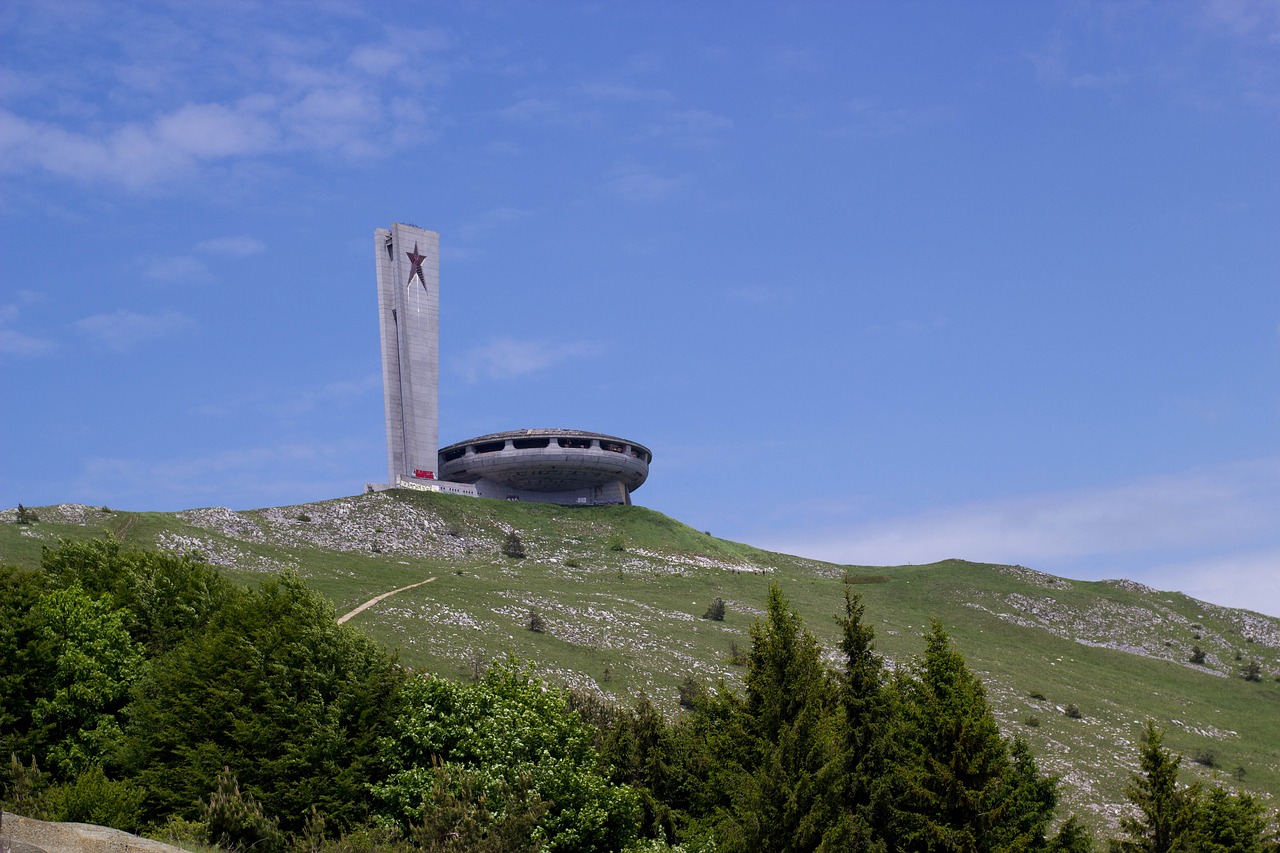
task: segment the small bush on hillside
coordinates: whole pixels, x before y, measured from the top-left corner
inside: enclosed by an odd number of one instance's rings
[[[564,565],[569,568],[575,568],[573,569],[581,568],[582,565],[580,561],[575,558],[569,558],[564,561]]]
[[[1047,701],[1047,697],[1042,692],[1038,691],[1033,691],[1029,694],[1030,698],[1041,701]]]
[[[1216,753],[1211,750],[1200,750],[1195,753],[1193,757],[1194,762],[1203,766],[1211,768],[1217,767],[1218,763]]]
[[[312,519],[310,515],[306,513],[300,513],[297,517],[298,522],[310,522]]]
[[[735,640],[730,643],[730,649],[729,664],[737,666],[747,666],[748,659]]]
[[[1072,719],[1082,719],[1083,715],[1078,706],[1073,703],[1066,705],[1064,711],[1064,715]]]
[[[230,851],[266,851],[272,853],[283,849],[285,840],[276,820],[267,816],[251,794],[242,794],[235,776],[226,766],[217,778],[217,790],[212,793],[205,809],[209,842]]]
[[[1200,646],[1196,645],[1193,648],[1189,661],[1195,664],[1203,664],[1206,659],[1206,653]]]
[[[19,503],[16,512],[15,523],[21,525],[28,525],[36,522],[40,519],[35,512]]]
[[[1262,677],[1261,666],[1258,661],[1254,660],[1248,663],[1244,668],[1242,672],[1242,677],[1247,681],[1256,682],[1260,682]]]
[[[1039,717],[1033,714],[1027,717],[1025,721],[1025,725],[1029,727],[1039,727],[1040,723]]]
[[[537,633],[544,633],[546,629],[545,621],[539,612],[530,608],[528,616],[527,626],[530,631]]]
[[[526,557],[526,552],[521,537],[514,529],[509,531],[502,547],[502,551],[505,556],[516,559],[522,559]]]
[[[698,701],[704,695],[705,690],[702,684],[691,675],[683,681],[679,687],[679,702],[680,706],[687,709],[694,709]]]
[[[724,621],[726,608],[725,603],[721,597],[716,597],[711,603],[702,618],[717,621]]]
[[[71,782],[51,788],[45,795],[47,819],[62,822],[90,823],[131,832],[137,831],[142,821],[145,790],[126,781],[114,781],[107,778],[99,765],[91,765]]]
[[[608,539],[607,544],[608,550],[615,552],[624,552],[626,549],[626,544],[624,538],[619,534],[614,534]]]

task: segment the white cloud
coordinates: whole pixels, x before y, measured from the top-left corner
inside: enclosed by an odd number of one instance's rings
[[[175,26],[170,39],[148,46],[145,57],[74,74],[46,98],[29,92],[20,109],[0,110],[0,171],[12,173],[42,172],[75,180],[118,184],[137,190],[159,188],[217,165],[298,152],[337,152],[345,157],[385,156],[389,150],[435,139],[427,124],[433,113],[422,92],[447,83],[449,66],[445,59],[427,54],[444,49],[449,40],[439,31],[386,27],[384,40],[355,46],[340,60],[325,41],[265,33],[259,38],[194,24],[186,32]],[[127,104],[128,118],[111,119],[107,110]],[[212,85],[220,97],[204,95]],[[116,87],[102,81],[105,73]]]
[[[199,259],[189,256],[153,257],[146,262],[144,273],[147,277],[158,281],[171,282],[204,282],[213,280],[213,276],[207,265]]]
[[[11,327],[19,318],[22,304],[40,301],[42,295],[29,291],[19,291],[16,295],[19,302],[0,305],[0,355],[23,356],[39,355],[50,351],[55,348],[55,342],[51,339],[25,333]]]
[[[1270,548],[1250,549],[1208,556],[1201,559],[1157,565],[1146,572],[1144,582],[1159,588],[1176,590],[1205,601],[1280,616],[1280,546]]]
[[[529,211],[517,208],[504,206],[490,209],[463,223],[457,228],[457,239],[467,241],[473,240],[494,228],[512,223],[529,219],[532,215]]]
[[[648,203],[664,200],[679,192],[687,182],[684,178],[661,175],[651,171],[637,167],[620,167],[609,179],[609,184],[615,193],[627,201]]]
[[[51,339],[34,336],[12,329],[0,327],[0,355],[27,356],[39,355],[50,351],[56,346]]]
[[[764,547],[841,563],[880,565],[927,563],[951,557],[1025,565],[1074,577],[1102,578],[1126,575],[1160,588],[1171,588],[1159,567],[1182,566],[1176,575],[1184,591],[1217,589],[1216,567],[1233,566],[1238,573],[1259,569],[1280,547],[1280,457],[1276,457],[1207,467],[1105,488],[1028,495],[1010,499],[954,506],[908,516],[804,530],[773,536]],[[1280,614],[1280,598],[1271,598],[1268,612]]]
[[[142,343],[179,334],[196,327],[194,321],[182,313],[170,310],[146,315],[126,310],[119,310],[114,312],[95,315],[76,321],[75,326],[99,345],[114,351],[126,351]]]
[[[789,287],[758,285],[751,285],[730,290],[728,294],[731,298],[754,305],[789,304],[794,303],[796,295],[794,289]]]
[[[238,257],[242,257],[263,252],[265,248],[264,244],[258,239],[245,235],[207,239],[197,244],[196,249],[211,254]]]
[[[944,107],[916,108],[883,106],[874,98],[857,97],[849,100],[845,105],[845,116],[832,135],[837,137],[885,139],[895,137],[935,125],[941,122],[954,111]]]
[[[277,505],[281,502],[330,498],[336,495],[359,493],[363,485],[358,476],[348,469],[348,460],[365,456],[379,458],[365,442],[348,440],[322,443],[297,442],[229,450],[208,454],[186,453],[171,459],[101,458],[88,460],[76,486],[77,500],[119,506],[132,504],[149,509],[185,509],[235,501],[236,507]]]
[[[659,120],[649,125],[647,135],[652,138],[664,139],[677,146],[692,148],[705,148],[718,142],[721,135],[733,128],[733,122],[730,118],[700,109],[683,110],[666,112]]]
[[[521,340],[502,336],[465,353],[456,361],[456,369],[469,383],[484,379],[499,380],[530,374],[572,359],[593,357],[602,351],[597,343],[586,341]]]
[[[332,381],[319,386],[278,388],[262,391],[228,400],[202,403],[196,411],[200,416],[237,417],[247,411],[256,414],[266,414],[284,419],[294,418],[368,399],[372,394],[381,392],[382,378],[377,374],[370,374],[360,379]]]
[[[626,84],[600,81],[582,83],[578,87],[578,91],[591,98],[608,101],[629,102],[666,100],[671,98],[671,93],[662,89],[647,89]]]

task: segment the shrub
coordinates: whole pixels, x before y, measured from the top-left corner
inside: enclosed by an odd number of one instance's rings
[[[1217,766],[1217,758],[1216,753],[1211,750],[1200,750],[1195,753],[1193,757],[1194,762],[1206,767],[1213,768]]]
[[[711,603],[702,618],[717,621],[724,621],[725,615],[725,603],[722,598],[716,597]]]
[[[28,525],[37,522],[39,519],[37,514],[32,510],[19,503],[16,511],[15,523],[21,525]]]
[[[1083,715],[1078,706],[1073,703],[1069,703],[1064,710],[1064,715],[1072,719],[1082,719]]]
[[[142,820],[145,790],[128,782],[108,780],[100,766],[92,765],[67,784],[52,787],[46,794],[46,809],[49,819],[61,822],[89,823],[132,832],[137,830]]]
[[[300,513],[297,517],[298,522],[310,522],[312,519],[310,515],[306,513]]]
[[[1254,660],[1248,663],[1244,668],[1242,672],[1242,677],[1247,681],[1256,682],[1260,682],[1262,677],[1261,666],[1258,661]]]
[[[509,531],[502,547],[502,553],[509,558],[522,559],[526,557],[526,552],[519,534],[514,529]]]
[[[575,568],[573,569],[581,568],[582,565],[580,561],[575,558],[569,558],[564,561],[564,565],[569,568]]]
[[[624,538],[619,534],[615,534],[610,536],[607,542],[608,550],[615,552],[622,552],[626,550],[626,544]]]
[[[1042,692],[1038,691],[1033,691],[1029,694],[1030,698],[1042,701],[1047,701],[1047,697]]]
[[[1039,717],[1033,714],[1027,717],[1025,721],[1025,725],[1029,727],[1039,727],[1040,723]]]
[[[1193,646],[1191,655],[1189,661],[1195,664],[1203,664],[1206,659],[1206,654],[1202,648],[1198,645]]]
[[[679,687],[679,706],[689,709],[695,708],[698,701],[704,695],[705,691],[704,686],[691,675],[683,681]]]
[[[529,609],[527,626],[530,631],[537,633],[543,633],[546,629],[545,621],[539,612],[533,609]]]
[[[211,796],[206,808],[209,842],[230,851],[278,851],[283,849],[284,837],[275,820],[266,816],[260,804],[249,794],[242,794],[236,779],[226,766],[217,778],[217,789]]]
[[[729,663],[736,666],[746,666],[748,662],[747,656],[740,648],[736,641],[732,641],[730,645],[730,652]]]

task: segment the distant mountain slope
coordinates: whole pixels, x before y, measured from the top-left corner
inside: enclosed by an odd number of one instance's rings
[[[679,685],[687,679],[739,683],[751,623],[760,615],[769,585],[777,582],[838,665],[835,621],[846,585],[863,596],[880,652],[901,666],[922,650],[921,635],[934,615],[943,622],[974,670],[982,675],[1003,728],[1028,738],[1043,768],[1062,775],[1066,803],[1102,824],[1115,824],[1128,772],[1137,765],[1133,741],[1148,716],[1168,731],[1166,745],[1185,754],[1187,771],[1259,793],[1273,809],[1280,801],[1280,620],[1122,581],[1069,581],[1024,568],[950,560],[926,566],[843,567],[721,540],[643,507],[568,508],[396,491],[243,512],[214,508],[172,513],[133,513],[71,505],[35,508],[39,522],[19,526],[14,510],[0,512],[0,561],[35,566],[42,546],[62,539],[112,535],[131,545],[200,554],[247,582],[260,572],[293,571],[331,599],[339,616],[381,594],[434,577],[438,580],[391,596],[355,616],[351,622],[400,652],[405,664],[466,678],[494,657],[510,653],[536,661],[546,678],[626,701],[645,693],[675,712]],[[504,557],[501,548],[513,529],[522,540],[527,558]],[[702,618],[716,597],[726,602],[723,622]],[[1240,677],[1249,663],[1257,663],[1259,682]],[[529,630],[535,612],[542,631]]]

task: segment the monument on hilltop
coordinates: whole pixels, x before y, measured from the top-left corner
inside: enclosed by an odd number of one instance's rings
[[[606,434],[564,429],[529,429],[494,433],[439,448],[439,233],[395,222],[390,229],[375,229],[376,268],[387,440],[388,486],[429,490],[482,497],[577,505],[630,504],[630,493],[645,482],[652,453],[641,444]]]
[[[439,312],[439,234],[406,224],[394,223],[390,229],[375,229],[376,266],[386,425],[389,484],[395,484],[399,475],[431,480],[436,476],[438,452]]]

